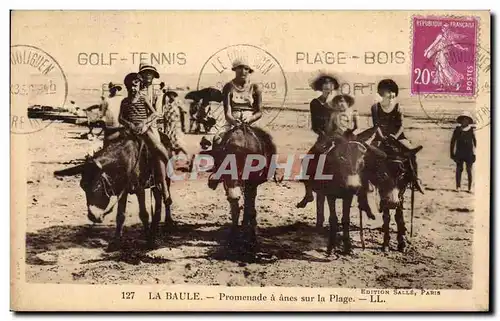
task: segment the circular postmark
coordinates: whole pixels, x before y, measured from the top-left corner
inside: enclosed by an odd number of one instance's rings
[[[490,68],[490,52],[475,43],[456,42],[442,48],[426,59],[422,67],[413,69],[412,85],[418,98],[420,107],[427,118],[441,127],[449,128],[460,112],[467,111],[472,115],[476,129],[482,129],[490,124],[490,106],[486,104],[479,105],[475,99],[482,94],[489,94],[490,90],[489,80]]]
[[[10,127],[11,133],[18,134],[28,134],[36,132],[45,128],[50,124],[57,114],[61,112],[66,102],[68,91],[68,86],[66,75],[57,61],[49,54],[43,50],[37,47],[29,45],[12,45],[10,55],[11,70],[10,89],[11,108],[10,109]]]
[[[278,116],[281,111],[284,107],[287,96],[288,86],[284,71],[278,60],[269,52],[257,46],[248,44],[237,44],[222,48],[209,57],[202,67],[199,74],[197,86],[198,90],[209,87],[215,88],[222,91],[223,87],[234,78],[235,74],[232,68],[233,61],[238,60],[246,61],[254,71],[250,76],[250,82],[258,85],[262,92],[262,102],[263,118],[258,122],[264,126],[269,126]],[[221,102],[212,112],[213,116],[217,122],[217,128],[220,128],[224,122],[224,112]]]

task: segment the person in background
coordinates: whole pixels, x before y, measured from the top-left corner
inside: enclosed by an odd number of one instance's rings
[[[459,192],[461,185],[461,177],[464,165],[465,162],[468,179],[468,192],[471,194],[473,177],[472,172],[472,166],[476,159],[475,150],[477,143],[474,131],[473,120],[469,112],[464,111],[456,120],[460,125],[456,127],[453,133],[450,145],[450,158],[455,161],[457,166],[456,169],[456,191]]]
[[[383,100],[371,106],[371,114],[374,128],[377,128],[373,142],[378,143],[383,140],[392,139],[399,143],[403,150],[410,153],[410,163],[413,169],[413,181],[414,185],[419,192],[424,193],[418,175],[416,157],[416,153],[422,149],[421,145],[414,147],[404,134],[403,117],[403,111],[396,99],[398,95],[399,89],[398,85],[391,79],[383,79],[378,83],[377,92]]]
[[[102,118],[104,122],[104,147],[109,143],[109,141],[117,137],[118,137],[120,129],[122,126],[118,119],[120,110],[121,100],[117,93],[122,90],[122,87],[114,84],[111,81],[108,85],[108,95],[103,97],[101,105]]]
[[[333,75],[325,73],[321,73],[312,80],[310,85],[313,90],[321,92],[320,96],[311,100],[310,105],[311,128],[318,136],[316,141],[308,153],[309,154],[318,155],[326,151],[328,147],[324,142],[324,137],[327,133],[330,120],[334,111],[330,102],[339,87],[339,82]],[[309,179],[303,180],[305,188],[305,194],[302,200],[296,204],[296,208],[304,208],[308,203],[313,201],[314,199],[311,183]],[[324,195],[317,194],[317,212],[324,212],[324,207],[325,199]],[[322,226],[324,222],[317,222],[317,226]],[[306,173],[307,168],[303,168],[303,172]]]
[[[191,158],[187,151],[186,145],[184,141],[184,134],[181,130],[180,121],[179,104],[177,99],[178,95],[176,92],[167,90],[169,91],[165,91],[164,97],[165,103],[163,107],[164,127],[164,133],[169,139],[175,153],[182,152],[187,156],[187,160]]]

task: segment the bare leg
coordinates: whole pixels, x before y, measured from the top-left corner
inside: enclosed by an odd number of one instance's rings
[[[466,164],[466,168],[468,179],[468,191],[471,192],[472,188],[473,177],[472,170],[472,162],[467,162]]]
[[[344,249],[344,253],[350,253],[351,251],[351,242],[349,233],[350,225],[350,210],[352,202],[353,196],[354,195],[350,195],[343,198],[343,212],[342,217],[343,235]]]
[[[459,161],[457,162],[456,175],[456,188],[457,190],[460,189],[461,183],[461,177],[463,170],[463,161]]]
[[[333,249],[336,247],[337,243],[338,217],[337,219],[335,204],[336,199],[332,196],[327,196],[327,199],[329,207],[330,214],[329,217],[329,239],[327,249],[327,254],[330,255]]]
[[[316,193],[316,210],[317,216],[316,227],[323,227],[324,222],[325,218],[324,212],[325,198],[326,198],[324,194],[318,193]]]
[[[390,220],[390,210],[385,208],[383,210],[383,230],[384,236],[383,245],[382,249],[384,252],[389,250],[390,238],[390,232],[389,228]]]
[[[303,182],[304,184],[305,190],[305,194],[302,200],[298,203],[296,205],[297,208],[305,208],[308,203],[314,201],[314,197],[313,193],[312,182],[308,180],[307,180]]]

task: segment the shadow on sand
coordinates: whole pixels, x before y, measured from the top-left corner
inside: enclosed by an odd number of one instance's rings
[[[212,260],[260,263],[264,264],[286,259],[303,260],[320,262],[331,261],[325,256],[328,228],[319,228],[299,222],[282,226],[264,226],[257,229],[257,243],[255,247],[250,246],[241,227],[237,234],[231,234],[230,224],[221,225],[213,223],[191,224],[185,224],[181,223],[162,234],[158,239],[158,249],[166,248],[171,249],[186,247],[204,247],[203,255],[195,258],[204,258]],[[70,249],[102,249],[102,253],[99,258],[89,258],[81,263],[105,261],[125,262],[129,264],[152,263],[163,263],[171,261],[167,258],[147,256],[151,249],[147,248],[141,223],[124,227],[121,250],[113,252],[106,252],[107,243],[112,237],[115,229],[114,225],[92,225],[88,224],[78,226],[70,225],[54,226],[39,230],[35,233],[28,233],[26,237],[26,263],[35,265],[54,264],[40,259],[37,255],[46,252]],[[356,241],[358,237],[354,232],[351,236]],[[360,231],[357,227],[351,226],[351,230]],[[374,229],[371,233],[377,233]]]

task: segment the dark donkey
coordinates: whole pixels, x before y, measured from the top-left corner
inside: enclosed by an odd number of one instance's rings
[[[366,135],[360,134],[358,139],[347,139],[343,137],[335,137],[335,146],[317,158],[308,169],[307,173],[311,178],[313,190],[318,194],[326,195],[330,211],[329,226],[329,239],[327,249],[328,256],[337,245],[338,218],[336,212],[335,203],[337,199],[342,199],[343,203],[342,218],[342,222],[344,253],[349,253],[351,250],[351,242],[349,234],[350,222],[350,211],[353,198],[361,187],[361,173],[365,168],[365,157],[384,158],[385,154],[376,148],[365,144],[364,141]],[[324,136],[325,144],[331,143],[332,138]],[[326,177],[317,179],[318,175],[317,170]]]
[[[226,169],[236,169],[233,173],[238,175],[223,174],[219,176],[224,185],[225,190],[230,207],[232,222],[232,237],[238,229],[240,210],[239,201],[241,197],[241,191],[243,191],[244,204],[243,205],[243,219],[242,224],[244,231],[249,232],[249,243],[252,248],[256,245],[256,212],[255,203],[258,186],[267,181],[272,160],[277,151],[276,147],[269,133],[260,128],[243,123],[231,129],[223,135],[222,140],[214,152],[215,163],[214,172],[218,169],[221,173]]]
[[[116,196],[118,205],[114,240],[108,246],[109,251],[119,249],[125,217],[128,194],[134,194],[138,197],[139,209],[139,216],[143,224],[149,248],[155,246],[159,223],[161,219],[161,202],[163,197],[166,214],[165,221],[167,226],[173,225],[171,214],[170,178],[162,179],[158,171],[153,171],[152,155],[143,141],[128,134],[124,131],[120,137],[107,143],[105,147],[84,163],[70,168],[54,172],[55,176],[69,176],[82,174],[80,185],[86,196],[88,218],[95,223],[101,223],[104,217],[112,211],[116,203],[111,201],[112,196]],[[155,201],[155,207],[151,225],[149,225],[149,214],[146,207],[145,198],[145,192],[147,188],[152,188]],[[166,140],[164,135],[161,140]]]
[[[413,198],[414,192],[412,183],[414,178],[413,171],[416,170],[416,165],[414,152],[404,150],[397,140],[390,138],[381,141],[379,148],[386,153],[387,158],[383,160],[375,160],[371,167],[375,169],[369,172],[370,179],[374,185],[378,188],[380,194],[384,190],[384,186],[395,186],[391,199],[381,198],[379,206],[383,214],[383,225],[384,237],[382,251],[389,251],[390,235],[389,226],[391,217],[389,212],[395,209],[395,219],[397,226],[397,232],[398,250],[404,252],[406,248],[406,227],[403,213],[404,195],[408,188],[412,188],[412,212],[414,199]],[[381,173],[382,167],[387,174]]]

